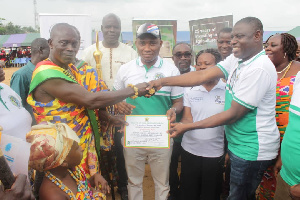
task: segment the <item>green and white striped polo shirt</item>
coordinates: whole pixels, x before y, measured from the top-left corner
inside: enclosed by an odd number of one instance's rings
[[[158,59],[154,65],[148,69],[141,61],[140,57],[135,60],[133,60],[121,66],[117,74],[117,76],[114,82],[114,89],[119,90],[125,88],[129,84],[136,84],[153,80],[165,77],[175,76],[180,75],[180,73],[176,66],[168,62],[164,62],[162,58],[158,57]],[[183,88],[179,87],[163,87],[158,91],[151,98],[139,97],[135,99],[127,98],[125,101],[137,107],[133,110],[132,115],[165,115],[167,111],[172,105],[172,100],[177,99],[183,97]]]
[[[266,54],[265,56],[265,51],[262,51],[248,60],[243,62],[234,56],[233,54],[217,65],[223,72],[227,80],[225,103],[225,110],[229,109],[233,100],[251,110],[244,116],[233,124],[225,126],[225,131],[228,141],[228,147],[231,152],[243,159],[252,161],[261,160],[270,160],[275,158],[278,154],[279,142],[279,132],[276,123],[275,116],[276,94],[276,86],[277,76],[275,67]]]

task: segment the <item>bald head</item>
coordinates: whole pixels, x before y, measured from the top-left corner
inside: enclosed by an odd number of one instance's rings
[[[34,55],[38,53],[40,49],[48,49],[49,51],[48,41],[44,38],[36,38],[36,39],[32,41],[31,46],[31,54]]]
[[[119,43],[119,39],[121,30],[121,22],[120,18],[116,15],[112,13],[110,13],[103,17],[101,28],[101,30],[103,34],[103,43],[104,47],[109,48],[114,48],[118,47]]]
[[[79,38],[80,38],[80,33],[76,27],[67,23],[58,23],[54,25],[51,30],[50,34],[50,38],[51,40],[54,36],[55,37],[56,34],[62,30],[70,29],[76,32]]]
[[[119,17],[115,14],[114,13],[110,13],[106,15],[105,15],[102,20],[102,25],[106,23],[106,21],[110,18],[114,18],[118,21],[120,26],[121,26],[121,21]]]
[[[38,38],[34,40],[33,41],[31,44],[31,60],[32,64],[36,65],[37,63],[42,61],[48,58],[50,50],[48,43],[48,41],[44,38]]]

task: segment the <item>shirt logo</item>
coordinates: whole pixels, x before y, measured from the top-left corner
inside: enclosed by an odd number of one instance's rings
[[[204,98],[202,97],[191,97],[190,100],[190,102],[199,102],[204,100]]]
[[[155,74],[154,79],[155,80],[162,78],[166,77],[165,76],[163,73],[159,72]]]
[[[21,104],[19,100],[15,97],[10,95],[9,98],[10,102],[15,106],[19,108],[21,107]]]
[[[220,104],[224,105],[225,104],[225,100],[223,100],[222,101],[221,96],[216,95],[215,98],[215,102],[216,104]]]

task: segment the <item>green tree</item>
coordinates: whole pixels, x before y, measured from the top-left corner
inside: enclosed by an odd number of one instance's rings
[[[3,22],[5,19],[0,17],[0,35],[8,35],[12,34],[29,33],[35,33],[39,32],[39,31],[30,26],[26,27],[22,27],[18,25],[15,25],[11,22],[10,22],[5,25],[4,26]]]

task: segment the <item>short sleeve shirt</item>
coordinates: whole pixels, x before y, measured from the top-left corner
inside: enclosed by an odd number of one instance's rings
[[[31,129],[31,124],[32,120],[30,115],[27,111],[22,105],[22,101],[18,94],[15,92],[8,86],[3,83],[0,83],[0,111],[1,109],[0,116],[0,124],[3,128],[2,134],[6,134],[15,137],[20,138],[25,141],[26,139],[26,135]]]
[[[289,111],[289,121],[282,143],[281,150],[282,168],[280,172],[281,176],[285,182],[291,186],[295,185],[300,183],[300,124],[300,72],[298,72],[294,85],[293,93],[290,104]]]
[[[33,124],[36,124],[33,113],[32,108],[27,102],[27,99],[29,91],[29,87],[31,82],[32,74],[36,66],[31,63],[31,61],[28,62],[28,63],[13,74],[10,83],[10,87],[20,96],[22,100],[22,104],[27,111],[31,114],[33,120]]]
[[[164,62],[162,58],[158,57],[157,61],[152,67],[148,69],[142,62],[140,57],[127,63],[121,66],[117,74],[116,78],[114,82],[114,89],[118,90],[126,88],[128,84],[133,84],[133,85],[144,82],[149,82],[149,81],[165,77],[175,76],[180,75],[180,73],[176,66],[168,62]],[[183,89],[180,87],[163,87],[159,90],[151,98],[139,97],[135,99],[127,98],[126,102],[136,106],[132,113],[134,115],[165,115],[167,111],[172,105],[172,100],[184,97],[183,96]]]
[[[188,87],[184,89],[184,107],[190,107],[192,116],[194,122],[200,121],[223,111],[225,102],[225,88],[226,84],[220,79],[218,83],[211,91],[207,91],[204,86]],[[197,156],[208,157],[221,157],[224,153],[224,126],[218,126],[213,128],[199,129],[188,131],[183,135],[182,143],[181,144],[184,150],[192,154]]]
[[[259,53],[246,61],[243,62],[232,54],[223,61],[217,64],[224,74],[225,78],[227,79],[226,90],[225,110],[229,109],[233,100],[251,110],[247,114],[233,124],[225,126],[225,132],[227,137],[229,150],[236,155],[243,159],[252,161],[259,160],[270,160],[276,158],[279,145],[279,132],[276,123],[275,116],[276,94],[276,88],[277,76],[275,67],[263,50]]]

